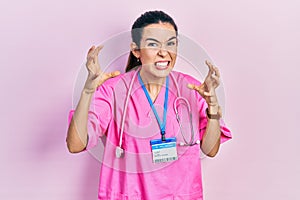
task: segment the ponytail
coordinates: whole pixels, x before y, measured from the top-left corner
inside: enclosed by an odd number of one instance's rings
[[[133,54],[134,53],[130,52],[127,63],[126,67],[125,72],[128,72],[132,69],[138,66],[141,66],[142,65],[141,61],[136,58]]]

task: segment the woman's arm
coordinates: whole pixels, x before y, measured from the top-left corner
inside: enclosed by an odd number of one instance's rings
[[[207,123],[206,130],[202,138],[201,145],[200,147],[205,154],[211,157],[214,157],[217,153],[219,149],[220,143],[221,133],[220,128],[220,124],[218,119],[211,119],[207,117]],[[217,114],[220,108],[219,106],[209,106],[208,108],[208,112],[215,115]]]
[[[88,119],[88,113],[93,93],[86,92],[84,89],[83,91],[75,111],[72,118],[68,129],[67,140],[67,146],[70,152],[72,153],[76,153],[80,152],[84,150],[87,144],[88,140],[88,133],[87,129]]]
[[[209,67],[209,71],[207,76],[206,77],[204,83],[200,85],[197,85],[189,84],[188,87],[197,91],[205,100],[208,106],[208,113],[212,115],[217,115],[220,111],[220,107],[218,103],[217,95],[215,91],[215,89],[219,86],[220,82],[219,77],[220,79],[220,74],[218,68],[212,65],[210,62],[206,61],[207,66]],[[209,156],[213,157],[217,154],[220,144],[220,140],[221,134],[219,120],[217,119],[213,119],[207,118],[208,120],[205,133],[204,132],[200,146],[203,152],[204,153]]]
[[[108,79],[119,75],[120,73],[119,71],[115,71],[110,73],[103,73],[100,68],[98,57],[99,51],[104,47],[99,45],[96,49],[94,46],[89,50],[87,57],[87,61],[86,65],[88,72],[88,76],[86,81],[79,101],[72,118],[69,126],[67,136],[67,140],[66,138],[68,150],[72,153],[77,153],[82,151],[86,148],[88,141],[88,128],[87,130],[88,122],[88,114],[92,98],[97,87],[104,83]]]

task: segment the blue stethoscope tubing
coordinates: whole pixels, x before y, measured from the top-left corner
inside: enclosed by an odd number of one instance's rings
[[[178,85],[171,71],[170,75],[174,82],[177,90],[177,93],[178,97],[174,100],[174,104],[173,105],[176,116],[176,118],[178,122],[180,127],[180,131],[184,140],[184,142],[180,142],[179,145],[182,146],[192,146],[198,144],[200,144],[200,140],[194,141],[195,137],[192,121],[192,114],[190,105],[188,100],[185,98],[181,96]],[[124,149],[122,149],[122,141],[126,116],[129,99],[130,98],[133,85],[135,79],[140,70],[140,67],[134,74],[129,86],[128,92],[125,100],[123,116],[122,115],[121,128],[119,142],[119,146],[116,147],[116,157],[118,158],[122,157],[123,153],[124,153]],[[191,130],[191,134],[190,141],[187,141],[183,134],[181,121],[180,117],[178,113],[178,105],[183,104],[179,102],[184,102],[184,103],[187,107],[189,115],[189,118]]]

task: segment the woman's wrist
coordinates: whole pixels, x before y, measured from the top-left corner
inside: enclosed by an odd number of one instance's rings
[[[208,112],[211,114],[217,114],[219,110],[219,107],[221,107],[217,104],[213,105],[209,105],[208,108]]]
[[[82,95],[93,95],[95,91],[95,89],[91,89],[85,88],[82,90]]]
[[[85,83],[82,93],[87,94],[94,94],[94,93],[96,89],[94,85],[90,79],[91,78],[88,78]]]
[[[213,119],[220,120],[218,119],[222,118],[222,113],[221,108],[218,104],[217,106],[209,106],[206,110],[206,114],[208,119]]]

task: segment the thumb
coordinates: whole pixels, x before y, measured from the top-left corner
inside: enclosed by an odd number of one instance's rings
[[[107,74],[109,78],[112,78],[117,76],[120,75],[120,71],[115,71]]]
[[[194,90],[198,90],[197,86],[193,84],[190,84],[190,82],[187,86],[188,88]]]
[[[189,84],[186,86],[190,89],[196,90],[203,98],[205,96],[205,92],[204,85],[202,84],[198,86],[193,84]]]
[[[105,82],[105,81],[109,79],[117,76],[120,75],[120,71],[115,71],[113,72],[104,74],[104,73],[101,74],[97,77],[99,78],[98,81],[98,86]]]

